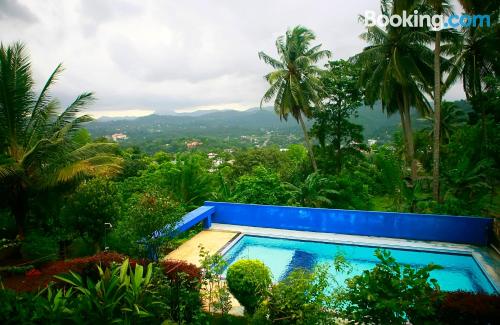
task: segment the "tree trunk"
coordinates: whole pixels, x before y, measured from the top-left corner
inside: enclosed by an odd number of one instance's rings
[[[406,99],[402,111],[400,111],[405,142],[406,148],[406,153],[407,159],[411,166],[411,178],[413,184],[417,177],[417,163],[414,157],[415,150],[414,147],[413,133],[411,124],[410,111],[409,105],[408,105]]]
[[[434,123],[433,156],[433,197],[435,201],[440,201],[440,148],[441,138],[440,134],[441,114],[441,82],[440,59],[441,48],[440,47],[441,31],[436,31],[435,43],[434,60]]]
[[[314,171],[315,172],[319,171],[318,170],[316,162],[313,151],[312,145],[309,138],[306,126],[302,117],[302,113],[299,113],[299,121],[303,130],[305,139],[306,146],[308,150],[311,161]]]

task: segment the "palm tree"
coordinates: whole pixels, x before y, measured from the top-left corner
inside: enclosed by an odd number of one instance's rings
[[[7,193],[7,204],[15,218],[19,235],[23,238],[26,217],[29,210],[29,199],[34,193],[79,180],[88,175],[109,175],[119,171],[121,160],[113,154],[115,145],[107,143],[79,143],[72,138],[82,123],[92,120],[88,115],[77,116],[93,99],[92,93],[82,93],[64,110],[59,114],[60,106],[57,100],[51,98],[49,90],[62,71],[62,66],[58,65],[51,75],[38,95],[35,94],[30,61],[21,42],[10,46],[0,45],[0,180]]]
[[[434,115],[433,148],[433,196],[434,200],[439,201],[440,198],[439,193],[439,187],[440,143],[441,143],[440,136],[440,128],[441,124],[440,120],[441,116],[441,30],[439,29],[435,31],[434,50],[434,91],[433,95],[434,103]],[[424,0],[432,9],[434,14],[438,15],[449,14],[451,10],[450,7],[449,0]]]
[[[470,100],[476,96],[481,94],[485,86],[485,76],[500,75],[500,58],[498,54],[498,42],[500,42],[500,37],[498,20],[500,11],[498,4],[494,1],[472,0],[460,0],[461,5],[467,14],[472,15],[478,14],[485,15],[490,15],[491,27],[471,26],[462,29],[463,38],[463,42],[456,47],[457,53],[454,58],[455,68],[454,74],[450,74],[447,83],[451,84],[459,75],[462,79],[463,87],[468,100]]]
[[[361,66],[360,82],[365,90],[365,101],[371,105],[380,100],[384,111],[389,115],[400,113],[406,151],[406,159],[411,165],[411,177],[414,182],[417,176],[417,163],[414,156],[414,143],[410,112],[410,107],[415,107],[422,116],[428,115],[431,110],[430,106],[423,92],[430,93],[430,86],[433,74],[432,63],[433,52],[426,46],[430,40],[429,32],[421,28],[395,27],[387,26],[384,30],[376,26],[370,26],[362,36],[369,44],[362,52],[354,57],[353,61]],[[401,14],[405,10],[411,13],[417,6],[419,1],[405,0],[394,0],[393,2],[383,1],[381,5],[382,13],[386,15]]]
[[[483,136],[482,147],[487,143],[487,136],[486,127],[487,113],[484,105],[478,104],[483,101],[484,93],[488,86],[487,80],[489,76],[494,78],[500,76],[500,57],[498,54],[498,45],[500,42],[500,24],[498,23],[500,11],[497,1],[467,0],[460,0],[461,5],[467,14],[472,15],[490,15],[491,27],[473,26],[462,28],[462,42],[457,42],[455,49],[455,54],[453,60],[455,66],[446,81],[446,86],[451,85],[459,76],[462,79],[464,91],[468,100],[472,103],[474,110],[479,114],[481,122]]]
[[[441,109],[440,128],[439,126],[440,134],[440,144],[447,144],[453,132],[466,123],[467,119],[465,114],[463,110],[459,109],[455,103],[451,102],[443,101]],[[430,137],[435,138],[434,133],[436,129],[434,126],[436,120],[430,116],[425,119],[431,123],[431,127],[427,129]]]
[[[278,38],[276,44],[279,59],[275,59],[263,52],[259,52],[259,58],[275,69],[264,77],[270,83],[270,88],[265,92],[260,105],[270,101],[274,98],[274,107],[277,114],[286,121],[290,113],[300,124],[304,133],[305,141],[314,170],[317,171],[317,166],[309,136],[303,117],[310,118],[314,107],[319,107],[321,98],[322,86],[319,76],[321,71],[315,64],[320,60],[330,56],[330,52],[326,50],[321,50],[321,44],[311,47],[311,42],[316,39],[314,33],[303,26],[298,26],[288,30],[285,35]]]
[[[332,201],[327,197],[330,195],[340,194],[337,190],[329,189],[328,190],[329,180],[317,173],[312,173],[307,177],[303,183],[298,186],[288,183],[286,184],[286,188],[291,192],[295,199],[301,206],[310,207],[327,207],[332,205]]]

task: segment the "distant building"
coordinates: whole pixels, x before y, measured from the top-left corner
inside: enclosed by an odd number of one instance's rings
[[[202,142],[198,141],[192,141],[190,142],[186,142],[186,147],[189,149],[191,149],[199,146],[203,144]]]
[[[218,156],[217,153],[213,153],[211,152],[207,154],[207,156],[209,159],[213,159]]]
[[[215,159],[213,162],[213,166],[216,167],[218,167],[224,163],[224,160],[223,160],[219,158],[220,159]]]
[[[369,139],[367,140],[368,146],[372,146],[376,144],[377,142],[377,140],[375,139]]]
[[[125,134],[121,133],[114,133],[116,134],[112,134],[111,137],[113,141],[118,141],[127,139],[129,137]]]
[[[280,150],[279,148],[280,152],[285,152],[290,150],[287,148],[280,148]]]

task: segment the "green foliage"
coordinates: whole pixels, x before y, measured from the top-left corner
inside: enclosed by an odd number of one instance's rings
[[[95,283],[90,279],[85,279],[73,272],[67,275],[55,276],[60,280],[70,285],[78,295],[78,311],[72,315],[76,321],[97,322],[114,322],[118,321],[126,323],[135,323],[155,316],[151,311],[156,305],[162,303],[154,299],[152,278],[153,274],[153,265],[149,264],[144,272],[144,267],[138,264],[133,269],[129,264],[127,259],[120,266],[116,265],[108,269],[102,270],[99,266],[99,280]]]
[[[30,232],[22,242],[21,248],[21,252],[24,258],[31,260],[35,260],[38,262],[42,261],[45,262],[57,259],[59,255],[59,247],[58,243],[55,239],[50,236],[45,235],[34,231]]]
[[[245,311],[249,314],[253,314],[260,303],[266,296],[268,288],[272,282],[271,275],[269,268],[259,260],[239,260],[231,265],[228,269],[226,278],[229,289],[238,301],[245,307]]]
[[[228,313],[232,306],[231,303],[229,290],[222,276],[224,271],[227,266],[227,263],[219,253],[211,254],[202,246],[200,244],[200,252],[199,254],[201,267],[203,271],[203,277],[202,282],[205,289],[203,296],[207,304],[208,310],[210,312],[220,312],[221,315],[225,317]]]
[[[37,321],[43,321],[43,312],[41,305],[33,295],[26,293],[19,293],[2,288],[0,290],[0,301],[2,302],[0,305],[0,323],[5,324],[27,324],[34,323]]]
[[[298,206],[315,207],[328,207],[332,205],[332,202],[329,197],[336,194],[341,194],[335,190],[331,189],[330,180],[317,173],[313,173],[308,175],[304,182],[298,186],[294,186],[293,184],[287,184],[287,188],[290,190],[293,197],[290,201],[292,204],[296,202]]]
[[[263,52],[259,52],[259,58],[275,70],[264,76],[270,87],[263,96],[260,104],[274,100],[274,108],[279,117],[286,120],[290,114],[300,123],[303,130],[306,143],[314,170],[317,171],[313,150],[303,118],[310,118],[314,109],[321,106],[321,95],[323,87],[320,77],[322,71],[315,64],[322,59],[330,56],[330,51],[320,49],[322,45],[311,46],[311,42],[315,40],[315,36],[312,31],[302,26],[297,26],[288,30],[284,36],[280,36],[276,41],[276,45],[279,58],[275,59]]]
[[[62,71],[62,66],[58,65],[37,95],[35,90],[30,61],[23,44],[17,43],[10,46],[0,45],[0,108],[0,179],[2,183],[1,189],[7,190],[1,195],[6,197],[7,206],[15,217],[19,235],[23,236],[30,205],[27,201],[38,192],[81,180],[83,176],[116,174],[120,169],[121,160],[114,153],[116,145],[108,143],[85,143],[74,136],[83,123],[91,120],[90,116],[78,114],[94,100],[93,93],[84,93],[78,96],[67,108],[62,110],[58,101],[50,96],[50,89]]]
[[[290,196],[290,195],[285,189],[278,176],[275,172],[270,171],[263,167],[257,166],[251,175],[246,175],[242,176],[237,180],[232,201],[236,202],[262,204],[275,205],[286,204]]]
[[[81,183],[73,195],[69,198],[66,206],[63,211],[63,219],[62,223],[64,227],[63,231],[67,233],[75,233],[88,238],[94,243],[99,246],[103,246],[102,240],[105,232],[105,223],[109,223],[114,224],[117,219],[119,221],[121,204],[116,185],[111,181],[101,178],[97,178]]]
[[[324,159],[325,163],[323,169],[330,169],[332,160],[334,163],[334,169],[338,174],[345,163],[345,155],[358,156],[362,156],[360,150],[364,149],[362,132],[363,128],[359,125],[352,123],[351,119],[357,115],[357,110],[362,103],[363,95],[358,83],[358,78],[359,72],[353,64],[343,60],[331,61],[325,66],[329,69],[322,76],[324,94],[324,108],[313,112],[314,123],[312,127],[311,132],[319,141],[321,152],[325,157]]]
[[[263,302],[253,317],[253,323],[258,324],[334,324],[334,312],[335,300],[333,296],[328,294],[327,289],[329,285],[329,268],[326,266],[319,266],[312,272],[302,269],[298,269],[293,271],[283,280],[271,288],[268,297]]]
[[[141,195],[137,194],[132,196],[127,202],[128,206],[124,213],[123,217],[118,221],[115,228],[110,234],[110,247],[124,253],[133,256],[146,256],[148,247],[156,250],[156,255],[160,253],[161,248],[170,238],[169,236],[177,223],[187,211],[176,202],[157,191],[151,191]],[[154,232],[162,230],[164,236],[154,236]]]
[[[190,155],[176,161],[175,165],[166,172],[165,176],[165,180],[170,193],[177,201],[182,202],[189,207],[196,207],[203,204],[204,201],[208,199],[213,191],[213,181],[211,176],[203,165],[200,157],[196,155]]]
[[[405,324],[409,321],[414,324],[422,324],[428,320],[432,320],[435,313],[435,303],[439,295],[439,287],[435,279],[430,278],[430,272],[441,267],[431,264],[419,269],[415,269],[408,265],[401,266],[387,251],[377,250],[375,254],[380,261],[372,270],[365,270],[362,274],[347,280],[347,289],[344,297],[348,302],[345,309],[348,318],[361,323],[390,324]]]

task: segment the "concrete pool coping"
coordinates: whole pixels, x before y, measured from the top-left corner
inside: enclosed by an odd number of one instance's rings
[[[289,230],[270,228],[252,227],[227,224],[212,223],[210,230],[231,232],[239,235],[228,240],[226,244],[222,246],[218,252],[223,255],[245,235],[250,235],[308,241],[315,241],[340,244],[389,248],[411,250],[421,250],[445,253],[460,254],[471,255],[475,260],[481,269],[498,293],[500,293],[500,256],[492,249],[488,247],[482,247],[470,245],[441,242],[419,241],[395,238],[375,237],[329,233]]]

